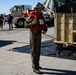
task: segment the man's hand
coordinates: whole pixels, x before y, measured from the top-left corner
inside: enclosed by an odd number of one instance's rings
[[[37,24],[37,19],[34,19],[32,23],[30,24],[35,25]]]
[[[46,33],[46,31],[42,31],[43,35],[47,34]]]
[[[27,24],[23,27],[27,28],[31,28],[31,23]]]

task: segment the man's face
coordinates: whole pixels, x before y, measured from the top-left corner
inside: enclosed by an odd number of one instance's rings
[[[42,12],[42,8],[36,8],[34,9],[36,13],[40,14]]]

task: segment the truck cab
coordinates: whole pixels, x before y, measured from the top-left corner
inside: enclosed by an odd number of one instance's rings
[[[16,27],[24,27],[24,21],[28,18],[24,16],[24,12],[28,10],[31,10],[31,5],[16,5],[14,6],[10,9],[11,16],[12,15],[14,17],[13,22]]]

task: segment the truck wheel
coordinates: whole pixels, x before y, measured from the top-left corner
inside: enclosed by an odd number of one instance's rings
[[[17,25],[17,27],[24,27],[24,20],[18,20]]]
[[[48,21],[47,23],[46,21],[47,27],[48,27],[52,26],[51,25],[50,21]]]
[[[53,28],[54,24],[54,18],[52,18],[51,21],[51,25]]]

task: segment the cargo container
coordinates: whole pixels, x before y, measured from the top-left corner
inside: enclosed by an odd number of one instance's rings
[[[56,13],[54,23],[54,43],[57,45],[63,45],[64,44],[68,46],[73,45],[75,45],[76,43],[76,13]]]

